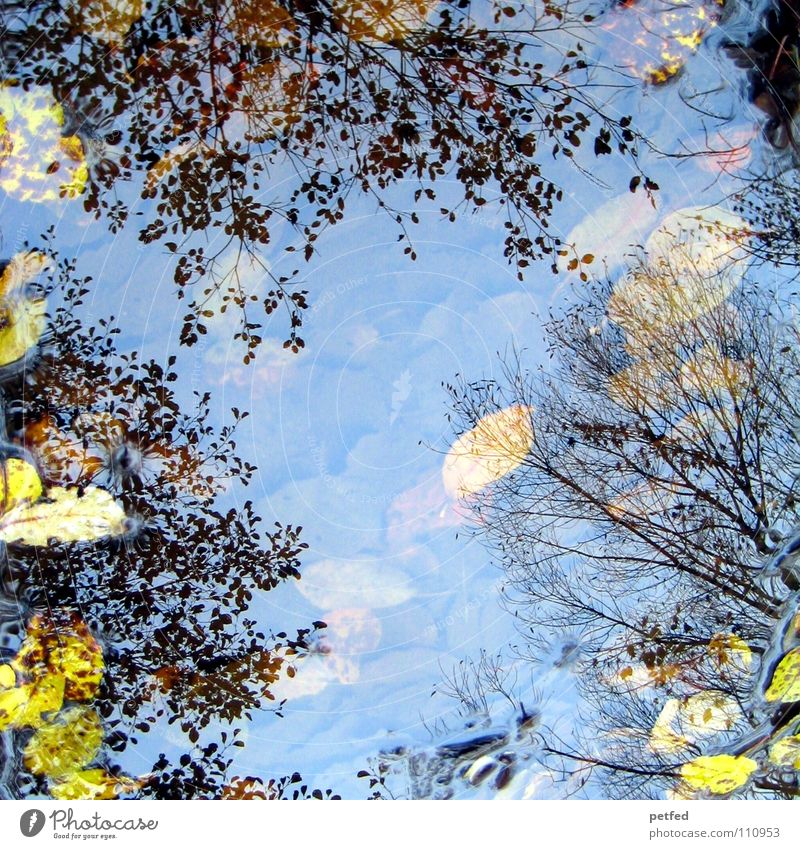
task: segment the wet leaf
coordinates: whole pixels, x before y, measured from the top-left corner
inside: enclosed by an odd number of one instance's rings
[[[55,777],[63,776],[80,769],[96,758],[104,737],[101,721],[95,710],[82,706],[69,709],[63,713],[54,721],[38,729],[23,749],[23,762],[26,768],[34,774]]]
[[[58,711],[62,706],[64,698],[65,678],[59,675],[48,675],[43,678],[11,688],[0,691],[0,731],[10,728],[40,727],[46,721],[42,715]]]
[[[443,476],[445,490],[453,497],[464,498],[477,493],[516,469],[525,459],[533,443],[534,436],[531,418],[532,411],[529,406],[515,405],[483,417],[474,428],[460,437],[451,447],[444,461]]]
[[[682,780],[690,787],[696,790],[704,790],[718,795],[730,793],[746,784],[752,774],[757,768],[757,763],[752,759],[742,756],[723,755],[700,757],[682,766],[680,772]]]
[[[779,663],[775,671],[770,685],[765,694],[765,698],[769,702],[779,701],[784,703],[800,701],[800,648],[795,648],[786,654]]]
[[[133,793],[145,785],[145,779],[137,779],[125,776],[115,776],[100,768],[93,768],[69,773],[60,780],[49,785],[49,791],[53,798],[64,801],[114,799],[123,794]]]
[[[14,458],[6,460],[0,472],[0,514],[4,514],[25,503],[36,501],[42,495],[42,486],[36,469],[29,463],[23,460]]]
[[[55,487],[47,490],[46,499],[31,505],[19,506],[0,517],[0,541],[38,546],[47,546],[52,539],[59,542],[90,541],[126,533],[127,527],[127,518],[124,511],[109,492],[97,487],[89,486],[84,490]]]
[[[12,667],[8,664],[0,665],[0,689],[7,689],[15,686],[16,682],[16,675]]]
[[[770,747],[769,752],[769,759],[772,764],[781,767],[792,767],[800,770],[800,735],[795,735],[782,738]]]
[[[26,284],[35,280],[38,275],[50,266],[50,259],[44,254],[37,251],[26,251],[15,254],[8,263],[0,277],[0,298],[4,298]]]
[[[64,136],[65,117],[63,108],[55,100],[50,90],[41,85],[26,89],[7,83],[0,86],[0,188],[22,201],[43,202],[58,201],[63,198],[76,198],[85,191],[89,178],[82,142],[77,136]]]
[[[742,218],[718,207],[710,209],[686,208],[668,215],[650,236],[645,245],[648,258],[647,268],[635,269],[615,285],[608,306],[608,317],[642,344],[658,340],[667,328],[680,326],[701,316],[720,306],[741,281],[747,266],[746,253],[741,246],[749,240],[750,227]]]
[[[30,300],[24,297],[14,299],[6,299],[0,308],[2,312],[2,326],[0,330],[0,366],[4,366],[19,360],[38,343],[45,326],[45,317],[46,303],[44,299]]]
[[[741,717],[741,710],[737,702],[728,694],[715,690],[706,690],[684,699],[672,698],[666,702],[653,727],[650,737],[650,745],[653,750],[660,753],[673,753],[679,751],[700,738],[722,732],[730,731]]]

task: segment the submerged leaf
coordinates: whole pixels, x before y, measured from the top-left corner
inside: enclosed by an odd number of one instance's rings
[[[723,754],[721,755],[700,757],[682,766],[680,772],[682,780],[690,787],[696,790],[704,790],[716,794],[727,794],[746,784],[750,776],[757,768],[757,763],[748,757]]]
[[[90,541],[127,533],[127,518],[124,511],[108,491],[90,485],[84,490],[55,487],[47,491],[46,499],[35,504],[15,508],[0,518],[0,541],[45,547],[52,539],[59,542]]]
[[[5,461],[0,472],[0,514],[6,513],[24,503],[36,501],[42,495],[42,486],[37,471],[30,463],[18,458],[11,458]]]
[[[85,707],[75,707],[65,712],[53,722],[40,728],[30,739],[23,750],[23,762],[26,768],[34,774],[55,777],[66,775],[80,769],[95,759],[103,741],[103,731],[100,719],[95,710]]]
[[[769,758],[770,762],[777,766],[784,767],[791,767],[800,770],[800,734],[783,738],[770,747],[769,754]]]
[[[474,428],[460,437],[451,447],[444,462],[443,477],[445,488],[449,495],[462,498],[472,495],[500,479],[523,463],[533,443],[534,436],[531,418],[532,408],[522,405],[515,405],[483,417]]]
[[[769,702],[779,701],[783,703],[800,701],[800,648],[795,648],[789,652],[781,659],[775,671],[770,685],[765,694],[765,698]]]

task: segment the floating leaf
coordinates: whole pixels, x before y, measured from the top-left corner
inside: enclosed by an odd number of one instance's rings
[[[367,562],[340,562],[332,560],[323,560],[312,564],[304,570],[298,589],[311,603],[323,610],[358,607],[377,609],[399,605],[416,595],[413,583],[405,572],[383,561]]]
[[[38,546],[47,546],[52,539],[58,542],[90,541],[126,533],[128,525],[124,511],[109,492],[97,487],[89,486],[85,490],[54,487],[47,491],[46,499],[31,505],[19,506],[0,517],[0,541]]]
[[[96,758],[103,741],[103,728],[99,717],[95,710],[82,706],[68,709],[53,722],[38,729],[23,749],[23,761],[25,768],[34,774],[55,777],[67,775],[82,768]]]
[[[651,340],[657,341],[669,328],[681,326],[719,307],[739,284],[745,272],[747,253],[743,246],[751,234],[747,222],[726,210],[717,207],[712,209],[686,208],[669,215],[649,237],[645,246],[648,257],[648,267],[633,270],[615,285],[607,309],[609,318],[620,326],[641,345],[647,346]]]
[[[58,711],[62,706],[64,698],[65,678],[59,675],[49,675],[36,681],[0,691],[0,731],[10,728],[38,727],[46,721],[42,715]]]
[[[50,617],[34,616],[30,621],[25,639],[11,665],[14,669],[27,678],[41,678],[47,675],[59,675],[65,679],[64,697],[73,701],[87,701],[94,697],[103,675],[104,665],[101,647],[87,626],[78,616],[73,614],[68,620],[56,623]]]
[[[5,513],[24,503],[36,501],[42,495],[42,486],[37,471],[30,463],[18,458],[10,458],[3,463],[0,473],[0,514]]]
[[[4,298],[26,284],[35,280],[38,275],[49,267],[50,261],[46,255],[37,251],[16,253],[8,263],[0,276],[0,298]]]
[[[765,698],[769,702],[779,701],[784,703],[800,701],[800,648],[795,648],[786,654],[779,663],[775,671],[770,685],[765,694]]]
[[[13,668],[9,664],[0,665],[0,689],[7,689],[15,686],[16,682],[16,675]]]
[[[517,468],[525,459],[533,443],[534,435],[531,420],[531,407],[515,405],[483,417],[474,428],[460,437],[450,448],[443,466],[443,478],[445,489],[449,495],[462,498],[475,494]]]
[[[721,732],[730,731],[741,717],[741,710],[738,704],[731,696],[716,690],[706,690],[684,699],[672,698],[667,701],[655,722],[650,737],[650,745],[653,750],[660,753],[667,753],[679,751],[702,737]]]
[[[769,750],[769,758],[770,762],[779,767],[790,767],[800,770],[800,735],[785,737],[771,746]]]
[[[145,783],[145,779],[137,779],[125,776],[117,776],[107,773],[103,768],[93,768],[70,773],[61,780],[50,784],[49,790],[53,798],[64,801],[113,799],[124,793],[131,793],[141,788]]]
[[[680,772],[682,780],[690,787],[696,790],[702,790],[717,794],[728,794],[747,783],[751,775],[757,768],[757,763],[748,757],[723,754],[721,755],[700,757],[682,766]]]
[[[20,359],[38,343],[45,326],[46,301],[42,299],[30,299],[23,297],[13,299],[5,299],[0,307],[0,362],[0,366],[5,366]]]
[[[85,191],[89,177],[83,146],[79,137],[62,135],[65,122],[64,110],[54,99],[50,90],[44,87],[25,88],[3,83],[0,87],[0,188],[23,201],[43,202],[77,197]]]

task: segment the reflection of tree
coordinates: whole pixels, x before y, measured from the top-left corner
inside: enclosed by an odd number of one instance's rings
[[[588,71],[583,49],[569,28],[589,23],[560,7],[498,1],[479,12],[462,1],[392,0],[388,3],[262,2],[211,0],[127,5],[114,13],[115,4],[68,3],[39,1],[17,6],[6,18],[5,48],[16,86],[35,82],[66,105],[73,118],[65,131],[80,135],[92,178],[84,204],[118,229],[128,219],[130,180],[150,203],[141,236],[146,241],[162,240],[178,257],[176,281],[184,287],[201,277],[208,281],[207,291],[194,290],[182,337],[190,343],[203,331],[204,312],[220,287],[226,305],[243,310],[242,336],[254,349],[260,340],[261,317],[252,314],[258,300],[267,314],[287,307],[295,346],[306,294],[294,287],[298,271],[281,276],[263,265],[270,292],[249,292],[234,274],[222,276],[214,262],[230,246],[252,253],[276,242],[281,225],[292,231],[282,247],[310,258],[320,233],[343,218],[345,205],[354,192],[373,196],[407,240],[416,211],[392,208],[387,190],[405,179],[416,182],[415,203],[435,199],[434,183],[453,175],[463,188],[463,200],[443,213],[451,218],[462,208],[498,203],[506,220],[506,256],[522,268],[534,257],[553,252],[547,220],[561,192],[540,164],[540,149],[570,158],[587,136],[596,156],[632,150],[631,120],[607,115],[584,84]],[[220,232],[210,251],[186,242],[193,230]]]
[[[798,522],[798,337],[783,298],[741,278],[740,262],[719,263],[736,249],[717,250],[714,262],[703,266],[710,253],[695,251],[687,232],[667,250],[644,258],[615,284],[593,281],[578,302],[548,326],[553,368],[539,374],[527,374],[518,362],[507,363],[507,386],[491,382],[463,385],[455,391],[455,407],[464,430],[510,404],[530,408],[534,440],[521,465],[472,499],[479,527],[498,547],[508,575],[516,615],[531,634],[531,659],[541,652],[550,633],[579,634],[578,672],[586,702],[588,727],[578,747],[549,741],[547,749],[572,770],[578,765],[606,768],[605,786],[611,795],[650,795],[661,790],[689,793],[730,786],[706,773],[727,761],[697,761],[700,778],[684,765],[702,756],[724,753],[756,759],[760,770],[750,784],[751,792],[796,795],[797,774],[778,769],[768,747],[796,731],[793,706],[765,696],[775,664],[798,641],[793,617],[799,583],[792,553],[765,571],[764,560],[789,539]],[[732,769],[750,769],[750,761],[734,761]]]
[[[75,315],[87,290],[70,263],[61,263],[50,287],[60,286],[64,301],[54,310],[37,367],[6,385],[6,423],[11,440],[28,450],[37,462],[43,481],[81,488],[97,482],[114,494],[134,521],[129,537],[114,543],[10,548],[3,568],[5,584],[26,611],[76,610],[102,643],[106,671],[94,706],[103,718],[109,745],[115,750],[146,743],[144,736],[155,726],[178,725],[188,740],[189,753],[175,764],[162,755],[144,792],[161,797],[216,796],[229,781],[228,768],[244,724],[255,712],[273,704],[270,688],[293,656],[304,653],[308,634],[321,622],[292,636],[266,630],[249,611],[256,596],[299,574],[300,528],[277,525],[265,533],[249,501],[237,509],[222,509],[217,503],[226,488],[247,484],[254,469],[236,456],[235,425],[216,431],[209,423],[209,395],[197,396],[192,412],[184,412],[171,387],[177,380],[172,361],[166,367],[117,351],[113,326],[104,320],[87,329]],[[273,797],[297,789],[299,778],[268,784]],[[234,410],[235,424],[246,415]]]

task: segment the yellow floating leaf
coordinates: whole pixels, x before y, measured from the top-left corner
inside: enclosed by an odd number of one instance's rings
[[[68,773],[60,781],[51,783],[49,787],[50,793],[54,798],[63,801],[113,799],[124,793],[133,793],[144,785],[144,780],[136,779],[125,776],[115,776],[108,773],[101,767]]]
[[[89,178],[83,146],[78,136],[62,136],[65,121],[64,110],[54,99],[50,90],[45,87],[22,88],[11,84],[0,85],[0,188],[23,201],[44,202],[76,197],[84,192]]]
[[[123,534],[127,531],[127,518],[122,508],[108,491],[90,485],[83,490],[54,487],[47,491],[46,498],[32,505],[19,506],[0,517],[0,541],[45,547],[52,540],[59,542],[88,541]]]
[[[9,458],[0,469],[0,515],[24,503],[36,501],[42,495],[42,486],[36,469],[26,461],[16,458]]]
[[[719,307],[740,283],[746,269],[747,252],[744,246],[749,239],[750,229],[743,219],[718,207],[713,209],[687,208],[669,215],[647,240],[645,247],[648,257],[648,267],[633,270],[615,285],[607,309],[609,318],[621,327],[640,345],[656,344],[668,330],[695,320]]]
[[[682,780],[691,788],[710,792],[714,794],[728,794],[746,784],[752,774],[757,768],[757,763],[752,759],[742,756],[722,755],[700,757],[682,766],[680,772]]]
[[[67,775],[80,769],[95,759],[103,741],[103,728],[99,717],[95,710],[81,706],[66,711],[53,722],[40,728],[34,734],[23,749],[23,762],[26,769],[35,774],[56,777]]]
[[[21,296],[16,298],[6,298],[0,306],[0,366],[5,366],[20,359],[38,343],[45,326],[46,301],[42,299],[30,299]]]
[[[444,487],[449,495],[462,498],[476,493],[517,468],[525,459],[533,443],[534,435],[531,420],[532,408],[522,405],[515,405],[482,418],[474,428],[460,437],[451,447],[445,460],[443,470]]]
[[[48,675],[42,679],[16,687],[0,691],[0,731],[10,728],[38,727],[44,723],[43,714],[59,711],[63,704],[65,681],[64,677],[59,675]]]
[[[5,689],[14,687],[16,683],[16,675],[13,668],[9,664],[0,665],[0,688]]]
[[[709,642],[708,651],[712,661],[719,669],[729,667],[742,672],[750,671],[752,664],[752,652],[748,644],[738,635],[730,633],[720,633],[714,635]]]
[[[68,620],[57,622],[42,616],[34,616],[29,623],[25,639],[11,665],[18,672],[25,677],[35,679],[54,674],[62,676],[65,680],[64,698],[74,701],[87,701],[94,697],[103,675],[104,665],[101,647],[85,623],[76,615],[72,615]]]
[[[707,690],[696,694],[683,701],[679,710],[678,719],[685,733],[695,737],[703,735],[725,731],[730,731],[742,715],[738,702],[728,694],[715,690]]]
[[[800,648],[795,648],[789,652],[781,659],[775,671],[770,685],[765,694],[765,698],[769,702],[779,701],[783,703],[800,701]]]
[[[43,253],[36,251],[16,253],[8,263],[0,277],[0,298],[3,298],[28,283],[33,281],[39,274],[50,266],[50,259]]]
[[[741,710],[738,704],[731,696],[716,690],[707,690],[684,699],[672,698],[667,701],[655,722],[650,737],[650,745],[653,750],[660,753],[669,753],[678,751],[702,737],[731,730],[741,717]]]
[[[770,762],[777,766],[784,767],[791,767],[800,770],[800,735],[785,737],[771,746],[769,750],[769,758]]]
[[[52,651],[51,660],[53,667],[61,671],[66,680],[65,697],[74,701],[88,701],[94,697],[102,679],[104,668],[102,652],[98,643],[92,637],[90,643],[74,637],[68,637]]]

